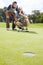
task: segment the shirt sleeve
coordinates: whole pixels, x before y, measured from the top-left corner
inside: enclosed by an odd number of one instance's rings
[[[11,8],[11,5],[9,5],[7,9],[8,10],[12,9]]]
[[[18,7],[17,5],[16,10],[18,13]]]

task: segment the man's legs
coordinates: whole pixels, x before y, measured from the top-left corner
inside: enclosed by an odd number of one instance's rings
[[[28,29],[29,21],[27,16],[21,13],[19,14],[25,19],[26,27],[26,31],[28,31]]]
[[[28,18],[25,19],[26,26],[26,30],[28,30],[29,22]]]
[[[7,10],[6,13],[6,27],[8,31],[10,27],[9,22],[10,24],[9,19],[9,14]]]
[[[15,21],[15,25],[18,25],[16,26],[22,27],[23,26],[21,22],[17,21],[16,23]]]
[[[25,15],[23,15],[25,20],[26,27],[26,31],[28,31],[28,27],[30,23],[29,22],[28,17]]]
[[[6,18],[6,27],[8,31],[10,27],[9,22],[9,18]]]
[[[14,21],[13,19],[12,25],[12,29],[13,31],[16,26],[14,23]]]
[[[17,26],[18,26],[18,28],[23,30],[23,26],[21,22],[17,19],[19,18],[15,18],[14,24]]]

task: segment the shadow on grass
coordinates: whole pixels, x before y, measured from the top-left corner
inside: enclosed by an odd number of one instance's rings
[[[23,31],[13,30],[16,31],[26,33],[37,34],[39,34],[37,32],[33,31]]]
[[[22,30],[24,31],[12,30],[8,30],[11,31],[16,31],[14,32],[18,31],[17,32],[29,33],[34,34],[39,34],[37,32],[33,31],[28,31]]]
[[[37,32],[33,31],[22,31],[22,32],[34,34],[39,34]]]

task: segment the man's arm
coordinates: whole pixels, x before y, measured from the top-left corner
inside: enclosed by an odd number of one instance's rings
[[[27,17],[24,13],[20,12],[19,15],[23,16],[21,17],[27,18]]]
[[[11,5],[9,5],[6,11],[6,18],[9,18],[9,10],[11,9]]]

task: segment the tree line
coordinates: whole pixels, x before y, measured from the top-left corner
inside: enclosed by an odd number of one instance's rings
[[[31,23],[43,23],[43,12],[40,12],[39,10],[35,10],[31,12],[33,13],[31,15],[29,14],[28,13],[28,17]],[[5,22],[6,20],[6,11],[7,7],[4,7],[2,10],[0,7],[0,22]],[[10,16],[10,21],[11,23],[12,19]]]

